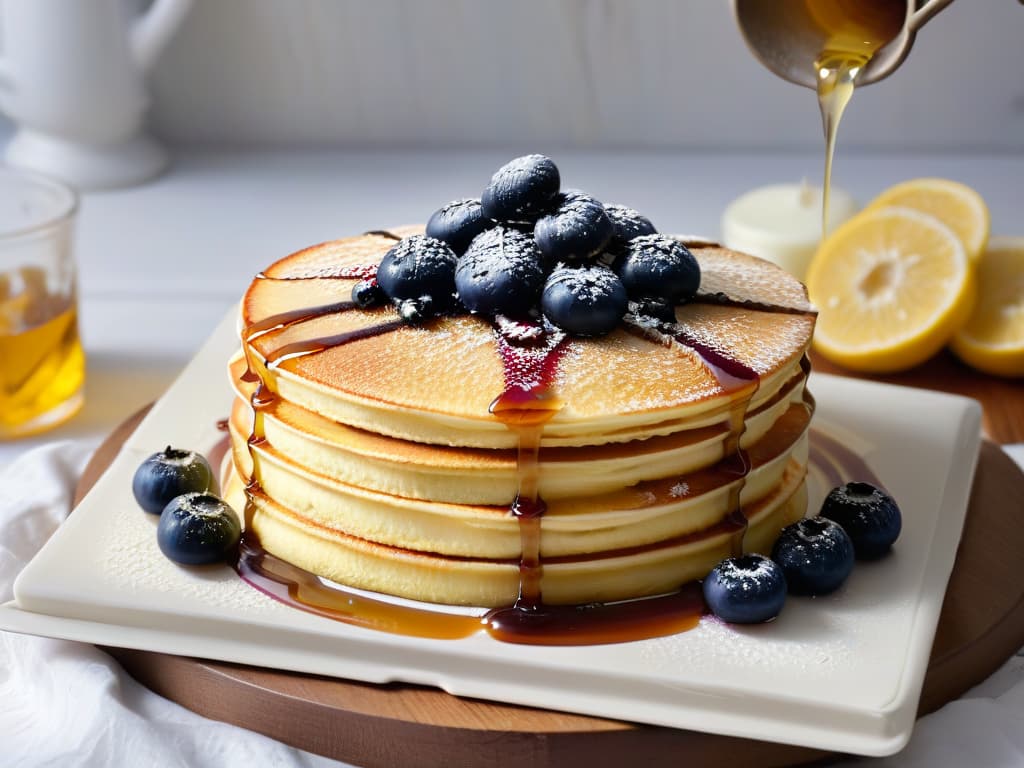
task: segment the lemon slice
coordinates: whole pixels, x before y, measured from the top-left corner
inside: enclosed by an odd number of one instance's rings
[[[953,338],[951,346],[956,355],[970,365],[982,371],[1003,376],[1024,376],[1024,238],[993,238],[977,266],[978,286],[978,301],[967,323]]]
[[[936,217],[954,231],[963,243],[970,260],[976,263],[984,250],[989,236],[990,216],[987,205],[979,193],[964,184],[942,178],[920,178],[897,184],[884,191],[867,206],[868,210],[892,206],[908,207]]]
[[[823,355],[853,370],[881,373],[907,369],[934,355],[966,321],[972,309],[976,291],[974,273],[959,237],[947,226],[934,217],[909,208],[891,207],[866,211],[846,223],[822,243],[810,266],[806,280],[810,297],[819,310],[814,339],[815,346]]]

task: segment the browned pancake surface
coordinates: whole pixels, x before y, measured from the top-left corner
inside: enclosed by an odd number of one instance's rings
[[[439,318],[421,327],[405,327],[281,363],[282,368],[341,397],[415,412],[481,420],[493,419],[487,408],[504,387],[504,374],[491,323],[477,316]],[[565,406],[554,421],[606,420],[633,414],[667,411],[695,403],[711,403],[729,396],[698,354],[674,342],[650,340],[622,328],[598,339],[570,338],[558,366],[554,387]],[[759,259],[714,246],[693,251],[702,267],[702,293],[724,294],[735,300],[786,306],[805,314],[769,312],[743,307],[693,303],[677,308],[677,318],[688,333],[766,377],[795,365],[809,343],[815,320],[802,285],[779,268]],[[357,279],[280,279],[335,274],[346,268],[377,264],[395,241],[378,235],[366,235],[314,246],[284,258],[266,270],[267,279],[254,280],[243,301],[243,324],[249,324],[280,312],[347,300]],[[352,331],[396,319],[391,307],[334,314],[260,336],[251,345],[263,357],[290,343]]]

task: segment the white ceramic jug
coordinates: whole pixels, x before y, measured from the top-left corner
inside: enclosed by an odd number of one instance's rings
[[[130,20],[122,0],[0,0],[0,108],[18,124],[18,130],[6,150],[6,161],[12,165],[31,168],[63,179],[83,189],[109,188],[137,183],[157,175],[168,164],[165,150],[143,133],[142,126],[148,99],[143,78],[189,9],[192,0],[155,0],[145,14]]]

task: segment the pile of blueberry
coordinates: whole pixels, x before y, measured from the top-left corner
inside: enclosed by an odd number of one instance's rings
[[[149,457],[138,468],[133,478],[132,489],[137,502],[148,513],[160,515],[157,531],[158,545],[166,557],[181,564],[198,565],[222,562],[235,553],[241,534],[241,524],[235,511],[213,492],[216,485],[210,465],[203,456],[193,451],[168,448]]]
[[[831,593],[840,587],[851,573],[855,559],[875,560],[889,552],[901,529],[901,514],[895,500],[874,486],[864,482],[851,482],[830,491],[817,518],[803,519],[783,529],[772,550],[771,559],[757,553],[722,560],[703,581],[703,592],[707,605],[716,616],[730,623],[759,623],[774,619],[782,610],[787,594],[818,596]]]
[[[490,318],[544,318],[555,326],[575,336],[602,336],[617,326],[633,303],[643,313],[674,321],[673,306],[689,300],[699,289],[700,271],[697,261],[681,242],[658,233],[650,221],[635,210],[619,205],[606,205],[580,190],[561,190],[559,169],[548,157],[534,154],[516,158],[497,171],[479,199],[459,199],[446,204],[429,217],[425,234],[403,238],[383,257],[375,279],[360,282],[352,291],[353,301],[366,308],[390,300],[406,323],[420,323],[438,315],[465,311]]]

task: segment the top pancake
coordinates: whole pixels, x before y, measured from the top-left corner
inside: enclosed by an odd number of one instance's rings
[[[475,316],[441,317],[421,327],[405,326],[309,355],[288,359],[261,375],[269,377],[281,397],[335,421],[412,441],[486,448],[514,447],[518,437],[488,411],[491,403],[505,388],[505,374],[492,322]],[[748,394],[720,381],[696,352],[655,332],[646,336],[620,327],[603,338],[567,338],[551,387],[563,406],[544,427],[542,445],[586,445],[637,439],[722,422],[732,405]],[[692,247],[702,269],[701,294],[725,294],[734,301],[790,307],[794,313],[771,312],[744,306],[691,303],[676,308],[677,321],[688,335],[756,371],[761,379],[751,407],[768,399],[795,374],[811,338],[815,319],[803,285],[775,265],[722,247]],[[329,277],[347,268],[377,265],[395,241],[382,235],[369,234],[308,247],[275,263],[250,285],[241,305],[241,328],[275,314],[348,300],[357,279]],[[334,313],[252,338],[250,346],[257,367],[283,345],[374,326],[397,318],[391,307]]]

